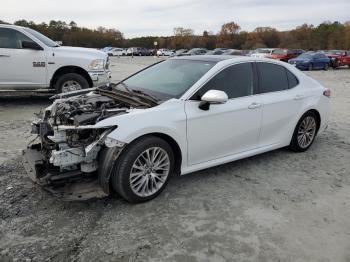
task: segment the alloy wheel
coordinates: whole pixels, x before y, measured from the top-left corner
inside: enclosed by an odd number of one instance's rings
[[[297,137],[299,146],[304,149],[311,145],[316,133],[316,127],[317,129],[315,118],[311,116],[306,116],[308,117],[304,118],[299,127]]]
[[[130,176],[130,186],[133,192],[137,195],[141,197],[147,197],[154,194],[159,190],[160,190],[166,181],[169,174],[170,168],[170,159],[168,153],[163,149],[159,147],[153,147],[147,149],[140,154],[134,162],[131,169]]]

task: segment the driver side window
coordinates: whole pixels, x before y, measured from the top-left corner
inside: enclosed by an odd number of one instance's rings
[[[0,28],[0,48],[17,49],[22,49],[22,41],[27,41],[34,42],[30,38],[25,35],[24,34],[13,29],[7,28]]]
[[[243,63],[234,65],[224,69],[216,75],[211,79],[191,97],[191,100],[201,100],[201,98],[207,91],[212,90],[218,90],[223,91],[227,94],[229,99],[242,97],[252,95],[253,93],[253,76],[252,63]]]

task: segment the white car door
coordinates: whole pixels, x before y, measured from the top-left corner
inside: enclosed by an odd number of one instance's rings
[[[189,165],[193,165],[246,151],[251,150],[257,147],[262,112],[260,99],[258,95],[254,95],[254,81],[252,63],[242,63],[227,67],[212,78],[189,100],[185,104],[185,110],[187,117],[188,162]],[[199,108],[200,99],[206,91],[213,89],[226,92],[229,99],[226,103],[220,104],[211,104],[208,111]]]
[[[284,146],[290,143],[291,134],[294,130],[298,115],[303,106],[305,95],[302,88],[298,86],[299,83],[297,78],[289,70],[282,66],[273,63],[257,62],[257,68],[259,77],[260,89],[263,106],[263,113],[259,143],[260,147],[275,145],[280,145]]]
[[[22,33],[12,28],[0,28],[0,88],[2,89],[13,88],[24,89],[28,88],[33,89],[41,88],[46,86],[46,54],[45,50],[37,50],[22,47],[22,42],[25,41],[35,43],[34,41]]]

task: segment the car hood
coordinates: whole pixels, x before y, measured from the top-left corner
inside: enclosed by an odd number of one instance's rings
[[[55,52],[60,53],[71,53],[75,55],[79,54],[91,57],[93,57],[96,59],[105,59],[107,56],[108,55],[104,52],[91,48],[74,47],[66,46],[62,46],[58,47],[55,47],[54,50]]]
[[[292,58],[294,59],[290,59],[289,61],[294,62],[308,62],[312,60],[313,59],[305,58]]]
[[[280,54],[271,54],[273,55],[269,55],[269,58],[276,59],[280,59],[288,57],[286,56],[288,55]]]
[[[341,56],[337,55],[326,54],[327,57],[330,58],[338,58]]]
[[[94,127],[100,128],[104,124],[98,123],[106,119],[113,117],[117,115],[126,114],[135,111],[156,107],[159,104],[140,94],[117,90],[116,90],[106,86],[98,88],[94,88],[66,93],[54,96],[54,103],[46,109],[47,112],[46,116],[55,127],[67,129],[77,129],[96,128]]]

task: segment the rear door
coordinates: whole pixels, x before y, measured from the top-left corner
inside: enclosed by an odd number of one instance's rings
[[[254,80],[252,63],[243,63],[230,66],[224,69],[212,78],[198,91],[193,95],[191,99],[185,102],[185,110],[187,117],[188,161],[189,165],[193,165],[250,150],[256,148],[260,129],[261,117],[261,103],[259,96],[254,96]],[[211,104],[209,110],[206,111],[199,108],[200,99],[207,91],[212,89],[226,92],[229,99],[225,104]]]
[[[22,49],[22,41],[29,41],[34,42],[29,37],[14,29],[10,28],[0,28],[0,89],[16,88],[20,89],[24,89],[28,88],[32,89],[41,88],[46,86],[46,54],[44,50],[40,50]]]
[[[262,111],[262,118],[261,131],[259,139],[259,146],[261,147],[284,143],[286,138],[293,126],[296,116],[297,116],[303,102],[305,95],[302,88],[298,88],[299,83],[297,78],[287,69],[281,65],[264,62],[257,62],[257,71],[258,69],[260,96],[263,104]]]

